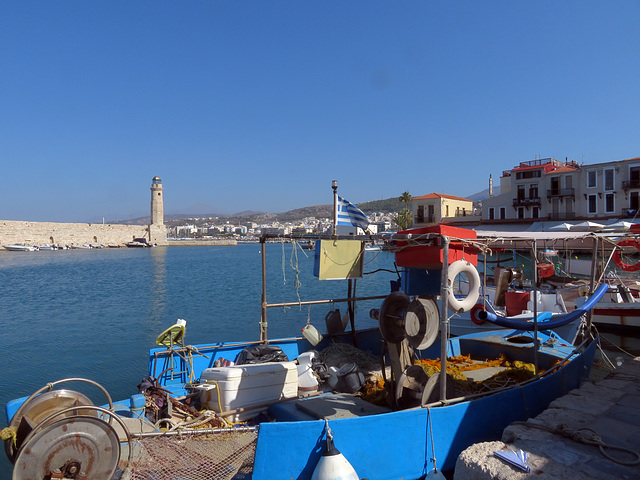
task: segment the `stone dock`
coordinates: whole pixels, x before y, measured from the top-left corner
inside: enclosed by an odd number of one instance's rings
[[[454,480],[484,480],[488,479],[505,480],[535,479],[546,480],[556,479],[640,480],[640,356],[627,361],[600,381],[584,383],[581,387],[554,401],[543,413],[525,422],[516,422],[505,429],[501,441],[480,443],[469,447],[459,456],[455,469]],[[494,456],[494,452],[507,449],[517,451],[521,449],[528,454],[527,464],[531,472],[526,473]]]

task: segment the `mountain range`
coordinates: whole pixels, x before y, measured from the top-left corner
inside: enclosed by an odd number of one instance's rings
[[[332,216],[333,205],[327,204],[300,208],[280,213],[271,213],[255,211],[244,211],[231,214],[211,213],[200,213],[164,214],[165,224],[170,225],[180,224],[189,219],[193,219],[192,223],[196,223],[196,219],[200,221],[212,218],[223,218],[230,223],[238,223],[253,222],[257,223],[280,222],[294,222],[307,217],[328,218]],[[403,209],[404,205],[397,197],[387,199],[365,202],[356,205],[366,214],[370,214],[374,212],[390,213],[397,212]],[[117,224],[142,225],[149,223],[150,217],[146,216],[124,220],[114,220],[108,223]],[[475,202],[480,202],[489,196],[489,190],[487,189],[475,194],[464,197]],[[494,195],[498,195],[500,190],[494,187]]]

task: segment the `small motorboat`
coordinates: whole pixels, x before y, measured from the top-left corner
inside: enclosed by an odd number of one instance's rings
[[[3,248],[9,251],[37,251],[39,247],[33,246],[29,246],[21,244],[11,244],[9,245],[4,245]]]

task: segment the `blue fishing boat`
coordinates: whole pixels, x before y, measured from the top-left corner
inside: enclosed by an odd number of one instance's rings
[[[469,309],[478,302],[479,289],[474,274],[474,257],[484,246],[468,230],[399,231],[396,258],[406,268],[429,271],[429,276],[412,277],[411,284],[392,282],[388,296],[359,298],[355,294],[356,281],[363,276],[364,241],[372,237],[316,237],[315,242],[315,275],[320,279],[344,279],[348,287],[347,298],[268,303],[265,267],[268,236],[262,236],[263,289],[259,340],[185,344],[187,322],[180,320],[157,337],[158,346],[149,351],[149,369],[132,398],[114,402],[100,384],[84,379],[66,379],[48,384],[29,397],[8,402],[6,409],[9,426],[2,431],[7,455],[14,464],[14,479],[70,478],[189,479],[359,479],[420,479],[430,472],[453,469],[459,453],[473,443],[497,439],[508,424],[537,415],[556,398],[575,388],[588,376],[598,339],[588,333],[574,345],[554,333],[553,328],[587,314],[608,286],[599,286],[579,310],[563,316],[535,312],[529,321],[496,318],[492,313],[480,312],[484,321],[500,324],[506,328],[450,338],[447,324],[452,313]],[[322,334],[309,322],[299,337],[269,339],[267,309],[303,305],[332,305],[341,302],[347,303],[347,316],[332,310],[324,320],[327,331]],[[363,300],[381,302],[369,315],[379,321],[379,328],[355,329],[355,304]],[[106,400],[97,407],[84,394],[65,388],[72,380],[100,390]],[[455,297],[450,289],[454,277],[466,273],[474,280],[466,298]],[[327,477],[326,462],[335,462],[342,473]],[[288,241],[310,241],[305,237],[287,237]]]

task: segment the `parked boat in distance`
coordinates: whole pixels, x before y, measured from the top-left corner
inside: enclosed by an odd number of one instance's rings
[[[125,244],[126,247],[133,248],[141,248],[150,247],[151,245],[147,242],[146,238],[134,238],[133,241],[127,242]]]
[[[37,246],[29,246],[22,244],[11,244],[9,245],[3,245],[3,248],[9,251],[28,251],[30,252],[39,250]]]

